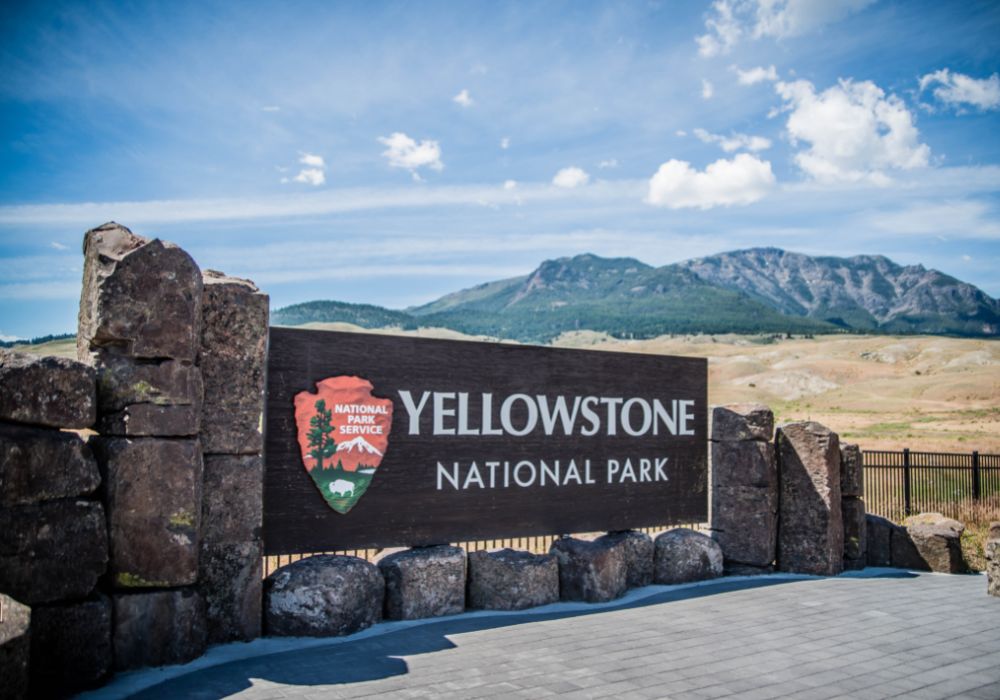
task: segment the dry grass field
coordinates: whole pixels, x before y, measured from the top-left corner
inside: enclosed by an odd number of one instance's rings
[[[866,449],[900,449],[906,446],[914,450],[999,453],[1000,449],[1000,341],[922,336],[823,336],[787,339],[770,336],[707,335],[663,337],[646,340],[620,340],[598,333],[583,331],[563,335],[552,344],[562,347],[709,357],[709,398],[711,403],[759,401],[772,407],[779,422],[805,419],[818,420]],[[369,331],[348,324],[308,324],[312,328],[484,341],[445,329],[423,329],[407,332],[392,328]],[[63,340],[23,349],[42,354],[75,357],[73,340]]]

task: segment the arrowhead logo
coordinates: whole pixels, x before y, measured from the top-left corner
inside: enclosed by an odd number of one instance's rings
[[[372,396],[373,384],[360,377],[344,375],[321,380],[316,386],[316,392],[299,392],[294,400],[298,439],[303,465],[328,505],[338,513],[345,514],[351,510],[368,489],[388,447],[393,408],[391,400]]]

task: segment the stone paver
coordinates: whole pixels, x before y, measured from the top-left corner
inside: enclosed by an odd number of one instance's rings
[[[668,698],[676,700],[734,697],[743,699],[768,698],[1000,698],[1000,600],[985,595],[985,578],[870,570],[830,578],[762,577],[751,579],[722,579],[697,586],[646,587],[619,602],[598,606],[550,606],[538,612],[463,615],[368,633],[331,643],[303,640],[301,648],[199,668],[149,687],[165,671],[153,670],[121,678],[91,697],[177,698],[403,698]],[[247,652],[264,640],[239,647]]]

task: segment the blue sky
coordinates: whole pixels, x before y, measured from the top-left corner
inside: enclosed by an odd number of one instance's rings
[[[721,0],[714,2],[263,2],[3,3],[0,24],[0,337],[24,337],[75,330],[83,232],[110,219],[184,246],[202,266],[253,279],[271,295],[273,307],[319,298],[406,307],[479,282],[526,273],[544,259],[587,252],[629,256],[657,265],[734,249],[761,245],[839,256],[878,252],[904,264],[923,263],[1000,295],[1000,9],[996,2],[926,2],[877,0]]]

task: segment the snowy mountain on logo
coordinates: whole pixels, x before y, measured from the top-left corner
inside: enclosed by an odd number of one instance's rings
[[[356,448],[359,453],[375,454],[382,457],[383,453],[365,440],[361,435],[349,441],[337,444],[336,451],[339,452],[345,451],[352,454]]]

